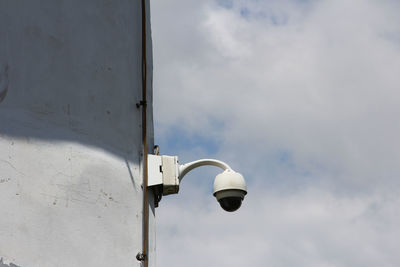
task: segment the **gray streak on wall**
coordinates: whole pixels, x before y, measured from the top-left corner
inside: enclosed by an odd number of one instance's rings
[[[5,99],[6,95],[7,95],[9,82],[8,77],[8,64],[0,64],[0,103]]]

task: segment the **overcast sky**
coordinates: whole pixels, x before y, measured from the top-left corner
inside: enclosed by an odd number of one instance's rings
[[[183,181],[178,195],[164,197],[157,211],[157,266],[165,267],[275,266],[279,267],[370,266],[400,266],[400,140],[400,0],[328,0],[324,1],[288,0],[151,0],[154,65],[154,110],[156,143],[160,145],[161,154],[178,155],[181,163],[206,157],[216,158],[224,161],[243,174],[248,184],[248,194],[240,210],[234,213],[223,212],[212,194],[213,178],[221,171],[212,167],[203,167],[188,174]]]

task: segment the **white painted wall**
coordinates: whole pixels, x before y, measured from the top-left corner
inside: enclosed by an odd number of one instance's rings
[[[0,239],[0,266],[42,267],[67,266],[141,266],[134,256],[142,249],[142,208],[143,204],[141,158],[142,145],[141,110],[136,107],[141,98],[141,10],[140,1],[120,0],[116,1],[106,0],[26,0],[14,1],[0,0]],[[148,100],[150,149],[153,144],[151,74],[152,67],[150,30],[148,30]],[[155,266],[154,208],[150,207],[150,245],[149,266]]]

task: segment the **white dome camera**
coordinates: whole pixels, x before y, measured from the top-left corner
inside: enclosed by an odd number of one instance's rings
[[[216,198],[222,208],[226,211],[231,212],[235,211],[240,208],[245,195],[247,194],[247,190],[245,181],[242,175],[230,169],[226,169],[223,173],[217,175],[214,182],[213,190],[213,194]]]
[[[180,165],[176,156],[168,156],[148,155],[149,164],[148,171],[150,179],[148,182],[148,186],[152,186],[156,188],[159,188],[156,200],[160,202],[162,194],[163,195],[175,194],[179,192],[179,185],[184,176],[189,172],[197,167],[209,165],[216,166],[224,170],[224,171],[216,176],[213,188],[213,193],[220,205],[225,211],[232,212],[240,208],[241,205],[247,192],[246,183],[242,175],[236,172],[228,165],[221,161],[213,159],[203,159]]]

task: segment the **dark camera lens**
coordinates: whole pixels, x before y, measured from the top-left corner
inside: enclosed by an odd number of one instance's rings
[[[226,198],[221,198],[219,201],[221,207],[226,211],[231,212],[235,211],[240,208],[242,202],[242,198],[238,197],[224,197]]]

